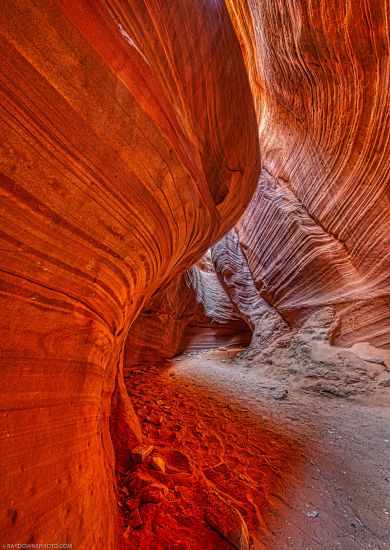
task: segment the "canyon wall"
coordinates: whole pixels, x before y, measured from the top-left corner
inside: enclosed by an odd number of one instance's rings
[[[336,0],[317,2],[306,0],[259,2],[255,0],[227,0],[227,5],[240,42],[252,90],[259,128],[262,168],[256,192],[248,208],[233,231],[211,249],[212,264],[229,299],[220,299],[220,304],[227,304],[223,315],[232,319],[238,315],[250,326],[253,333],[251,346],[260,348],[288,329],[301,324],[311,310],[331,306],[335,317],[329,336],[333,344],[344,346],[366,341],[381,347],[390,348],[390,237],[389,58],[388,1],[357,1],[343,5]]]
[[[187,351],[207,350],[218,347],[227,346],[247,345],[251,337],[251,327],[232,301],[230,295],[226,292],[214,265],[210,251],[187,273],[190,285],[194,290],[196,301],[201,305],[201,313],[193,317],[184,330],[182,341],[182,348]]]
[[[361,340],[390,348],[389,27],[389,0],[359,0],[352,2],[301,0],[262,2],[256,0],[132,1],[47,0],[43,4],[19,0],[4,3],[0,15],[1,152],[0,156],[1,352],[1,490],[3,508],[0,523],[1,543],[70,543],[81,549],[118,547],[114,464],[125,460],[127,449],[143,438],[124,385],[123,364],[152,358],[163,348],[167,357],[186,347],[209,347],[231,337],[226,332],[252,335],[251,346],[263,347],[276,335],[283,335],[311,310],[331,305],[337,317],[330,336],[335,344],[349,345]],[[187,275],[181,274],[197,262],[210,246],[209,255]]]
[[[123,437],[120,452],[143,438],[123,384],[124,343],[134,320],[157,289],[191,265],[239,219],[255,188],[259,169],[259,149],[255,111],[240,48],[224,3],[140,0],[125,5],[121,2],[55,1],[32,3],[24,0],[3,3],[0,15],[1,168],[0,172],[1,244],[1,427],[0,490],[2,507],[0,525],[1,543],[71,543],[78,549],[118,548],[114,467],[115,461],[112,438]]]
[[[259,117],[259,137],[262,156],[262,170],[256,194],[237,227],[237,234],[254,282],[261,296],[292,322],[306,309],[331,305],[335,308],[337,326],[332,337],[336,344],[350,345],[358,341],[368,341],[379,346],[390,347],[390,206],[389,31],[388,26],[389,2],[380,0],[346,2],[301,0],[267,2],[227,0],[228,6],[243,50]]]
[[[184,351],[191,352],[210,349],[226,345],[247,345],[251,337],[251,328],[248,322],[235,307],[229,295],[225,290],[208,252],[189,270],[175,277],[167,287],[159,289],[146,305],[132,326],[126,344],[126,369],[145,363],[161,363]]]

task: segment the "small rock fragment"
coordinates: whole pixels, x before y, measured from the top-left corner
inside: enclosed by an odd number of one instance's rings
[[[127,540],[129,540],[131,536],[132,527],[131,529],[130,525],[123,533],[123,537]]]
[[[162,500],[162,492],[161,492],[159,487],[154,486],[150,486],[142,493],[141,498],[141,504],[157,504],[161,502]]]
[[[315,518],[319,517],[320,514],[319,511],[314,510],[306,513],[307,517],[311,518]]]
[[[216,493],[210,493],[209,498],[208,507],[205,514],[205,519],[208,524],[224,538],[228,541],[238,550],[249,550],[250,546],[250,539],[248,529],[244,519],[238,510]]]
[[[151,464],[152,462],[152,467],[156,470],[161,471],[159,472],[165,473],[165,463],[164,459],[160,456],[153,456],[152,459]]]
[[[131,527],[134,529],[136,529],[142,526],[143,525],[143,521],[138,508],[136,508],[132,513],[129,520],[129,527]]]
[[[148,446],[146,445],[142,445],[136,447],[131,450],[132,454],[136,461],[136,462],[141,463],[151,454],[154,448],[153,444]]]
[[[164,419],[163,416],[151,415],[153,416],[146,416],[144,420],[144,422],[155,425],[156,426],[160,426],[163,422]]]
[[[133,511],[137,508],[138,504],[137,500],[130,498],[132,499],[128,499],[126,503],[127,507],[128,510]]]
[[[162,483],[156,482],[155,482],[150,485],[150,488],[158,490],[163,496],[167,496],[169,492],[169,490],[168,486]]]
[[[273,399],[278,400],[282,400],[287,398],[288,394],[288,390],[286,389],[276,389],[272,391],[271,395]]]

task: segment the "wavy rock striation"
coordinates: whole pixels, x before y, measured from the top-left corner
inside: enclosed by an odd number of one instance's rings
[[[185,329],[183,336],[182,347],[187,351],[205,350],[223,346],[246,346],[250,342],[251,334],[250,326],[235,305],[230,296],[225,290],[221,280],[216,271],[215,266],[209,251],[196,266],[187,273],[190,283],[195,292],[196,300],[201,306],[202,313],[194,317]]]
[[[80,1],[50,0],[44,3],[16,0],[4,3],[0,15],[0,124],[2,135],[0,160],[1,348],[0,492],[6,508],[0,519],[1,543],[71,543],[81,549],[118,548],[115,468],[125,465],[129,448],[142,443],[142,432],[124,384],[123,368],[144,360],[170,356],[185,347],[191,349],[247,340],[250,328],[252,349],[276,348],[287,370],[290,358],[282,345],[289,327],[304,326],[295,342],[311,343],[312,327],[304,322],[316,310],[332,311],[331,342],[346,347],[364,341],[390,349],[390,301],[389,66],[388,0],[327,1],[183,0]],[[210,254],[185,276],[181,274],[195,264],[210,246]],[[318,354],[333,354],[323,339]]]
[[[132,326],[126,344],[126,368],[129,369],[138,364],[163,362],[184,351],[189,352],[214,348],[223,345],[247,345],[250,339],[251,331],[242,315],[237,311],[220,281],[208,252],[199,262],[189,270],[173,279],[165,289],[160,289],[145,307]]]
[[[0,521],[1,543],[71,543],[79,549],[116,549],[117,520],[112,438],[123,437],[125,446],[133,445],[143,437],[123,384],[122,368],[125,340],[135,318],[157,289],[194,262],[234,224],[248,202],[258,177],[259,155],[255,113],[240,47],[223,2],[159,2],[155,0],[130,2],[37,2],[17,0],[3,4],[0,16],[1,169],[0,173],[1,333],[1,498],[5,508]]]
[[[239,241],[237,230],[233,229],[225,237],[212,247],[211,252],[215,269],[221,281],[222,286],[234,305],[237,313],[251,327],[252,335],[250,346],[253,349],[266,347],[274,339],[288,331],[289,326],[276,309],[270,305],[257,289],[246,257]]]
[[[334,333],[334,342],[345,345],[364,340],[390,348],[390,222],[389,143],[390,135],[389,104],[389,61],[388,2],[359,1],[342,4],[336,0],[321,2],[302,0],[266,2],[228,0],[227,4],[240,39],[257,107],[263,167],[256,195],[237,227],[238,236],[256,286],[262,295],[283,315],[295,319],[303,309],[333,304],[337,311],[338,330]]]
[[[387,24],[388,2],[354,2],[343,7],[335,0],[318,5],[308,0],[262,2],[229,0],[227,5],[242,48],[256,108],[262,157],[262,170],[255,195],[236,229],[211,249],[213,265],[234,308],[234,315],[242,318],[253,330],[252,347],[262,348],[289,326],[300,325],[312,310],[332,306],[336,313],[330,336],[332,343],[348,347],[364,340],[377,346],[390,348],[390,275],[389,88],[389,36]],[[229,317],[230,304],[223,315]]]

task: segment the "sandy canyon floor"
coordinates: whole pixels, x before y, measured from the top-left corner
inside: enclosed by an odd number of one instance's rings
[[[325,391],[316,393],[290,383],[287,390],[282,376],[271,379],[264,365],[254,364],[224,349],[179,357],[163,367],[136,367],[128,375],[128,388],[144,430],[145,441],[134,453],[129,469],[120,475],[120,506],[123,514],[125,547],[143,550],[214,550],[230,548],[280,550],[390,550],[390,390],[385,383],[380,389],[344,396]]]

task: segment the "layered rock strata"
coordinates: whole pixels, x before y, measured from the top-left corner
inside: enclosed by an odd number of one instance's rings
[[[283,316],[297,317],[302,309],[334,304],[339,326],[333,342],[345,345],[366,340],[376,345],[390,347],[390,183],[389,54],[388,3],[375,0],[341,3],[336,0],[321,2],[302,0],[267,2],[228,0],[227,5],[240,40],[257,106],[262,163],[262,172],[256,195],[237,228],[239,238],[256,286]]]
[[[142,311],[133,324],[126,343],[126,368],[130,369],[133,365],[149,363],[160,363],[184,351],[191,352],[213,348],[224,345],[248,345],[252,333],[246,321],[236,309],[223,287],[211,261],[209,252],[194,267],[173,279],[166,288],[159,290]]]
[[[154,0],[79,2],[49,0],[43,4],[17,0],[3,4],[0,14],[1,154],[0,186],[1,322],[1,493],[5,508],[0,525],[1,536],[5,543],[70,543],[81,549],[117,547],[116,497],[114,476],[115,456],[122,465],[129,447],[140,443],[143,435],[127,395],[122,373],[125,356],[143,356],[146,341],[175,350],[203,330],[208,347],[218,332],[209,333],[210,324],[251,328],[253,347],[278,346],[287,328],[303,323],[304,342],[307,335],[306,314],[330,306],[336,317],[329,331],[332,343],[347,346],[363,341],[390,348],[389,62],[388,1],[370,0],[313,2],[309,0],[258,2],[254,0],[170,1]],[[233,232],[211,250],[212,267],[193,273],[195,295],[202,296],[200,310],[179,277],[236,224],[258,183],[257,192]],[[149,310],[164,321],[142,330]],[[143,315],[132,336],[131,327],[142,310]],[[187,307],[176,317],[174,303]],[[259,182],[259,147],[263,155]],[[185,324],[191,336],[181,334]]]
[[[258,177],[259,155],[255,114],[241,51],[223,2],[120,2],[40,2],[16,1],[3,3],[0,15],[1,150],[0,195],[1,219],[1,429],[1,499],[4,506],[0,522],[1,543],[71,543],[79,549],[117,549],[117,511],[112,437],[122,437],[126,448],[143,438],[123,384],[122,369],[125,340],[133,321],[157,289],[191,264],[238,219],[249,199]]]
[[[254,330],[251,345],[259,348],[286,328],[285,321],[291,326],[300,325],[314,309],[330,306],[335,309],[335,322],[329,339],[336,345],[347,346],[363,341],[390,348],[390,273],[389,88],[389,36],[387,22],[388,2],[355,2],[342,7],[337,0],[317,4],[306,0],[267,2],[228,0],[227,5],[240,42],[250,81],[259,125],[259,138],[262,155],[262,170],[257,189],[250,205],[233,232],[213,248],[213,262],[236,312]],[[258,331],[254,317],[264,318]]]

